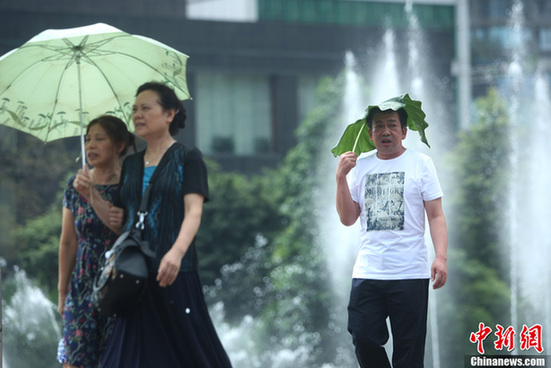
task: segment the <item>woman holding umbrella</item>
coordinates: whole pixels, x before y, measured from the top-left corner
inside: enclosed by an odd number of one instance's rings
[[[65,367],[97,367],[107,332],[112,323],[92,309],[90,299],[95,275],[99,268],[100,260],[104,253],[115,241],[121,227],[107,218],[101,218],[96,215],[96,209],[109,208],[118,192],[120,172],[120,158],[126,154],[128,146],[134,144],[134,135],[128,131],[125,123],[116,117],[105,115],[92,120],[87,127],[85,142],[86,159],[93,168],[85,176],[94,178],[94,186],[82,185],[82,172],[69,179],[63,196],[62,230],[60,240],[59,256],[58,309],[63,318],[63,336],[58,354],[58,360]]]
[[[194,240],[200,224],[203,204],[208,198],[208,189],[206,168],[200,151],[177,142],[173,137],[185,124],[186,113],[182,103],[171,88],[162,83],[150,82],[139,87],[133,110],[133,118],[136,134],[147,142],[147,149],[127,157],[123,164],[120,185],[120,204],[127,218],[124,231],[132,225],[146,185],[151,181],[150,198],[144,236],[156,253],[156,258],[150,263],[150,274],[146,292],[142,300],[126,315],[116,318],[113,331],[108,340],[102,363],[103,368],[209,367],[216,368],[232,367],[229,359],[217,335],[208,312],[197,271],[197,256]]]

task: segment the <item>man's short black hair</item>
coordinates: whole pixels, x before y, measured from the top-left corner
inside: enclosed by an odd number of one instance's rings
[[[366,121],[368,125],[369,129],[372,129],[373,116],[378,113],[380,112],[385,113],[389,113],[395,111],[395,110],[390,109],[382,111],[381,111],[379,107],[375,106],[376,107],[371,108],[366,118]],[[398,114],[402,129],[406,127],[407,127],[407,123],[408,115],[405,109],[401,108],[396,111]]]

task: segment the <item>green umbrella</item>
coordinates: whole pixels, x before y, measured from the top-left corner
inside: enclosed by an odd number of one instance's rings
[[[412,130],[418,131],[422,142],[429,146],[427,139],[425,135],[425,130],[428,126],[425,120],[426,114],[421,110],[421,101],[412,100],[407,93],[402,95],[392,98],[383,102],[378,105],[370,105],[366,110],[365,117],[348,126],[342,136],[338,143],[331,151],[336,157],[345,152],[352,151],[359,155],[364,152],[368,152],[376,148],[369,136],[369,129],[367,125],[367,117],[371,118],[370,113],[373,108],[377,107],[382,111],[390,109],[396,111],[401,108],[405,109],[408,115],[407,123],[407,127]]]
[[[106,113],[118,116],[133,130],[131,122],[132,106],[138,86],[148,81],[161,81],[174,88],[180,99],[189,99],[185,73],[188,56],[166,45],[146,37],[129,34],[106,24],[99,23],[82,27],[58,30],[45,30],[18,48],[0,57],[0,124],[31,134],[45,142],[67,137],[81,136],[83,158],[85,157],[83,129],[85,121]]]

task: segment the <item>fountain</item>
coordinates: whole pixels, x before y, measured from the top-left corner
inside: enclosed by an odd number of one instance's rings
[[[545,202],[540,200],[540,195],[545,195],[551,185],[551,166],[548,160],[541,160],[548,155],[548,143],[551,139],[551,129],[548,123],[548,119],[551,113],[551,94],[549,82],[549,77],[540,71],[535,75],[534,92],[534,108],[537,134],[535,134],[536,143],[531,155],[530,180],[532,187],[528,191],[534,194],[531,199],[532,211],[537,215],[534,222],[534,231],[530,233],[534,249],[531,259],[524,261],[529,266],[526,271],[523,289],[530,293],[528,296],[533,308],[537,310],[542,309],[543,313],[539,314],[540,321],[535,323],[540,323],[546,328],[544,336],[547,348],[551,350],[551,297],[548,292],[541,293],[541,290],[551,290],[551,276],[547,262],[551,254],[551,236],[546,232],[539,231],[548,226],[551,215],[551,209]],[[543,276],[538,271],[544,271]]]
[[[330,262],[330,266],[333,271],[331,275],[336,299],[345,301],[348,297],[351,275],[359,242],[359,226],[357,222],[350,230],[341,224],[337,214],[334,201],[335,195],[335,180],[326,180],[323,185],[321,198],[327,198],[320,220],[322,234],[321,239],[325,239],[324,249],[326,250],[326,259]],[[342,123],[328,129],[327,135],[331,137],[331,142],[326,145],[330,147],[333,142],[344,130],[347,125],[359,119],[363,116],[365,108],[365,93],[362,89],[363,82],[359,74],[356,70],[358,67],[356,58],[352,52],[348,51],[345,56],[345,78],[344,93],[342,103]],[[327,178],[334,178],[338,160],[328,152],[323,152],[328,155],[325,160],[324,172]],[[346,326],[346,319],[343,319],[343,326]],[[346,315],[346,309],[342,312]]]
[[[397,67],[397,59],[395,47],[396,45],[396,36],[393,28],[387,28],[383,36],[382,55],[373,71],[370,75],[373,79],[371,86],[376,86],[374,93],[370,94],[370,98],[375,104],[405,92],[401,82]],[[368,107],[365,105],[364,110]]]
[[[551,256],[551,238],[545,231],[551,219],[551,212],[546,202],[551,181],[551,166],[548,159],[548,143],[551,138],[551,129],[548,122],[551,111],[551,98],[549,90],[549,78],[541,66],[535,67],[526,60],[527,51],[523,37],[524,31],[524,8],[522,0],[515,0],[511,9],[510,20],[510,27],[512,31],[512,53],[504,83],[504,90],[509,107],[510,121],[510,190],[508,214],[505,223],[509,230],[509,249],[511,301],[511,325],[519,335],[523,324],[529,326],[540,324],[544,328],[543,342],[546,350],[550,349],[551,304],[548,293],[551,282],[551,274],[547,262]],[[512,353],[519,353],[517,349]]]
[[[57,343],[61,337],[58,318],[57,307],[47,299],[41,290],[30,282],[24,271],[16,268],[12,276],[3,280],[3,334],[2,346],[3,350],[3,368],[14,367],[38,366],[46,368],[59,366],[56,360]]]
[[[423,101],[423,107],[430,125],[427,134],[433,147],[446,147],[444,143],[452,133],[452,127],[445,124],[446,118],[442,91],[436,89],[444,83],[434,83],[429,72],[430,62],[422,58],[428,54],[424,48],[423,33],[419,26],[411,1],[407,1],[405,8],[409,25],[407,36],[407,55],[400,55],[400,60],[408,58],[408,71],[401,79],[397,68],[396,33],[394,29],[388,27],[384,34],[382,43],[373,55],[383,55],[378,59],[375,67],[368,70],[361,70],[354,55],[348,51],[345,58],[345,83],[343,101],[342,123],[333,131],[329,130],[328,134],[338,138],[347,125],[362,117],[367,106],[407,92],[415,99]],[[321,197],[327,199],[326,208],[320,221],[325,231],[321,238],[325,240],[325,247],[327,254],[328,265],[332,270],[335,297],[340,299],[343,305],[347,304],[352,269],[359,245],[358,222],[351,228],[346,228],[340,224],[334,205],[335,185],[333,180],[325,184]],[[429,307],[429,330],[427,356],[427,368],[430,360],[433,368],[440,368],[439,343],[437,319],[437,303],[436,294],[431,288]],[[409,131],[404,145],[435,157],[435,148],[431,150],[421,143],[416,132]],[[333,178],[338,160],[328,156],[327,176]],[[430,257],[435,258],[432,243],[427,231],[427,241]],[[392,348],[392,340],[385,347],[390,355]],[[345,309],[341,325],[346,326],[347,321]],[[371,87],[372,93],[365,91],[364,85]],[[440,178],[444,189],[447,178]],[[353,345],[350,338],[349,345]]]
[[[510,266],[511,273],[510,277],[511,287],[511,325],[516,329],[518,325],[518,286],[519,276],[518,255],[519,251],[518,246],[519,241],[518,232],[518,222],[516,217],[518,213],[518,183],[516,179],[518,176],[518,147],[519,143],[517,134],[519,110],[522,84],[524,78],[521,57],[523,50],[521,38],[523,19],[522,13],[523,7],[521,2],[515,1],[511,14],[511,25],[513,29],[515,37],[514,42],[515,46],[513,51],[512,60],[508,67],[507,74],[511,82],[509,95],[510,107],[511,134],[510,145],[510,169],[512,180],[510,185],[509,210],[509,218],[508,222],[510,230]]]

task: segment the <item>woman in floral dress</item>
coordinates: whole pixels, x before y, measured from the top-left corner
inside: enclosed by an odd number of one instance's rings
[[[93,180],[94,184],[88,186],[89,190],[82,194],[76,191],[74,186],[78,182],[80,174],[70,178],[65,189],[63,200],[62,225],[59,254],[58,309],[63,318],[63,337],[58,348],[58,361],[66,368],[95,368],[99,366],[101,352],[112,321],[93,310],[90,299],[93,287],[93,282],[100,265],[100,260],[104,253],[115,241],[120,230],[120,224],[107,218],[101,218],[95,213],[102,213],[101,208],[108,208],[118,194],[120,171],[120,158],[126,154],[128,146],[133,144],[134,136],[128,132],[126,124],[116,117],[105,115],[91,121],[87,128],[85,147],[87,161],[94,168],[86,171]]]

